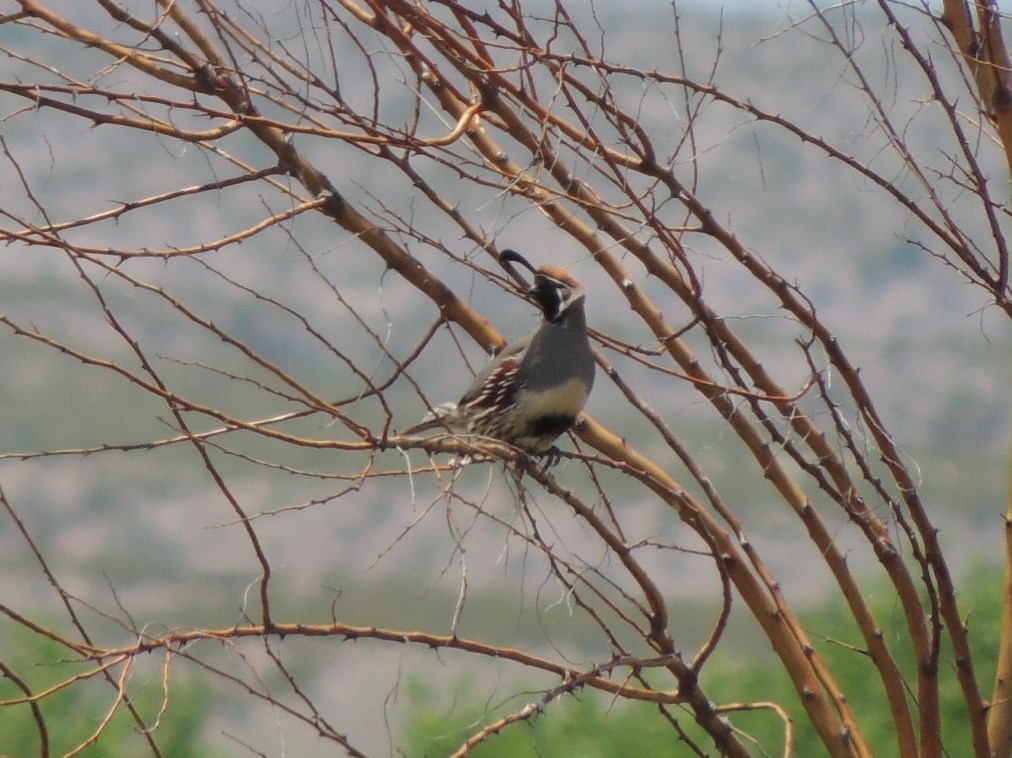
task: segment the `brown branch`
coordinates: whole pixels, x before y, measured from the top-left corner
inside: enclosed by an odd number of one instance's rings
[[[576,430],[580,438],[615,461],[625,463],[627,471],[660,497],[683,518],[699,519],[716,546],[730,578],[769,640],[802,697],[802,703],[830,753],[835,756],[871,755],[859,731],[845,728],[839,716],[841,704],[839,689],[828,691],[823,687],[827,682],[812,667],[818,657],[799,621],[786,606],[771,599],[767,587],[748,568],[749,561],[740,552],[737,540],[733,538],[702,508],[695,504],[686,492],[671,476],[652,461],[631,448],[626,442],[585,417]]]
[[[435,650],[457,650],[509,661],[558,676],[565,681],[581,678],[586,672],[522,651],[456,635],[440,635],[418,631],[392,629],[372,626],[359,626],[336,622],[325,624],[273,622],[269,628],[262,625],[247,625],[216,629],[176,630],[161,636],[143,636],[135,643],[127,646],[96,649],[88,656],[100,662],[108,658],[121,659],[165,648],[180,649],[200,640],[224,641],[270,636],[285,637],[339,637],[347,641],[369,639],[392,643],[416,645]],[[682,702],[682,696],[676,692],[668,692],[630,687],[606,676],[615,669],[626,667],[641,669],[663,667],[670,663],[666,657],[644,659],[629,657],[610,662],[603,667],[604,674],[587,677],[582,680],[589,687],[631,699],[662,704],[676,704]]]
[[[376,191],[380,207],[350,204],[344,193],[355,177],[328,177],[293,144],[307,137],[337,140],[396,166],[428,210],[442,214],[476,250],[496,251],[490,235],[428,177],[425,161],[482,191],[519,196],[586,249],[614,285],[613,302],[627,305],[678,370],[641,359],[625,342],[618,348],[660,375],[689,380],[742,441],[835,577],[886,692],[901,754],[940,754],[940,645],[948,631],[977,753],[1012,743],[1009,653],[1004,649],[987,722],[951,577],[916,483],[852,362],[802,293],[717,221],[696,190],[700,174],[680,156],[660,158],[635,111],[624,111],[614,81],[636,76],[647,88],[680,87],[688,120],[675,143],[695,147],[696,115],[713,102],[799,137],[910,210],[916,222],[952,251],[966,278],[986,287],[1006,313],[1009,272],[999,214],[973,147],[959,128],[955,102],[931,71],[925,73],[959,143],[949,180],[979,200],[998,254],[984,253],[917,163],[880,101],[869,112],[926,199],[780,115],[719,91],[712,69],[706,83],[601,62],[561,4],[553,17],[531,20],[518,5],[480,14],[444,0],[425,5],[393,0],[340,1],[352,21],[339,20],[337,5],[319,11],[328,22],[303,62],[280,42],[262,41],[208,0],[191,16],[178,1],[161,0],[157,23],[141,22],[109,0],[99,0],[112,19],[143,38],[131,47],[100,39],[28,0],[16,19],[40,19],[64,38],[94,47],[179,92],[179,100],[72,88],[0,85],[28,102],[61,115],[187,141],[228,162],[221,140],[245,129],[271,151],[277,165],[254,174],[294,198],[294,209],[211,243],[157,252],[72,246],[59,232],[118,218],[131,210],[230,185],[223,182],[171,192],[72,221],[53,222],[29,189],[24,190],[46,223],[31,224],[6,211],[22,228],[5,239],[64,251],[94,290],[106,321],[132,349],[142,369],[98,357],[33,325],[20,315],[0,317],[13,333],[125,378],[138,390],[169,404],[178,434],[155,445],[189,441],[251,538],[262,572],[263,623],[233,637],[260,635],[278,668],[267,637],[309,628],[275,623],[267,606],[271,564],[257,545],[252,520],[208,454],[219,449],[243,461],[306,475],[297,464],[277,463],[232,450],[222,435],[247,431],[279,444],[355,453],[367,461],[354,473],[355,487],[386,472],[374,464],[384,445],[516,460],[516,452],[485,441],[447,435],[422,440],[387,436],[396,404],[373,375],[351,367],[355,379],[379,408],[352,419],[343,408],[184,305],[185,300],[126,274],[108,258],[194,255],[252,237],[305,209],[318,210],[360,240],[486,350],[503,345],[497,330],[422,264],[401,239],[424,245],[500,285],[505,281],[447,243]],[[737,516],[658,411],[603,362],[629,406],[651,425],[650,433],[683,461],[706,498],[698,503],[668,471],[586,417],[577,434],[609,459],[583,457],[587,467],[611,468],[640,482],[696,532],[713,555],[726,597],[713,634],[689,665],[676,653],[663,585],[636,554],[650,540],[627,542],[606,486],[589,473],[605,511],[538,472],[530,472],[598,534],[623,574],[615,580],[603,566],[576,572],[574,563],[556,555],[528,509],[532,534],[522,536],[538,550],[615,650],[628,643],[615,629],[652,645],[679,686],[678,694],[622,685],[611,694],[689,707],[722,749],[741,754],[743,741],[719,715],[764,704],[714,706],[695,683],[699,670],[720,643],[733,585],[770,640],[822,739],[833,756],[870,754],[848,703]],[[182,315],[191,329],[218,338],[267,373],[267,381],[196,360],[177,361],[261,394],[261,418],[244,420],[184,397],[163,381],[83,268],[90,263],[114,286],[125,285]],[[812,371],[801,392],[792,394],[705,298],[686,236],[702,235],[811,334],[800,348]],[[812,483],[848,515],[897,588],[916,663],[913,697],[839,545],[803,485]],[[1012,102],[1007,56],[994,3],[981,3],[979,39],[967,4],[946,0],[944,18],[973,74],[1008,155],[1012,157]],[[372,113],[354,114],[341,98],[335,50],[330,49],[334,83],[324,82],[312,71],[321,51],[337,44],[331,29],[349,34],[365,59],[375,87]],[[381,75],[350,25],[366,24],[397,57],[398,72],[415,91],[407,128],[380,123]],[[456,639],[335,624],[319,632],[466,650],[483,655],[517,654],[516,662],[540,668],[518,651]],[[205,272],[296,320],[326,348],[345,358],[296,308],[203,261]],[[870,440],[852,432],[808,350],[821,346]],[[285,432],[279,421],[336,417],[354,440],[311,439]],[[603,689],[611,663],[584,671],[547,661],[564,681],[554,696],[584,685]],[[216,129],[188,131],[145,113],[146,104],[228,122]],[[430,402],[377,332],[361,319],[352,325],[373,340],[377,355],[398,364],[391,375]],[[535,713],[523,709],[471,735],[466,747]],[[108,97],[121,113],[87,109],[74,96]],[[423,138],[426,108],[450,130],[443,137]],[[931,64],[899,26],[895,32],[923,69]],[[215,421],[212,431],[191,429],[185,410]],[[341,287],[315,266],[310,270],[342,304]],[[97,452],[114,446],[83,445],[76,450],[45,450],[40,455]],[[214,94],[226,107],[201,108],[192,94]],[[305,410],[270,415],[270,403],[300,403]],[[287,173],[305,188],[307,197],[271,177]],[[153,41],[177,60],[177,64],[141,50]],[[676,329],[673,307],[690,313],[688,330]],[[863,441],[881,451],[889,476],[883,475]],[[850,61],[859,87],[876,96],[855,62]],[[575,39],[578,53],[557,52],[562,37]],[[634,679],[643,665],[620,655]],[[920,745],[908,700],[919,708]],[[906,539],[918,577],[903,562]],[[293,116],[273,118],[259,114],[257,106]],[[684,219],[677,227],[668,222],[671,207]],[[1012,625],[1011,577],[1005,624]],[[550,39],[539,45],[534,31],[546,28]],[[150,644],[186,644],[169,635]],[[800,400],[816,384],[819,396]],[[811,479],[796,479],[794,463]]]
[[[1002,25],[1003,16],[994,0],[985,0],[976,3],[985,58],[983,69],[991,83],[989,87],[990,97],[986,97],[985,92],[981,93],[984,101],[988,103],[1004,149],[1010,177],[1012,177],[1012,64],[1005,41]],[[1005,250],[1000,250],[997,296],[1001,303],[1008,297],[1009,273],[1009,253]]]
[[[40,758],[48,758],[50,754],[50,745],[49,732],[46,721],[38,702],[40,695],[33,693],[28,684],[15,673],[16,672],[0,659],[0,675],[11,682],[24,693],[25,697],[16,700],[0,701],[0,706],[25,703],[29,705],[39,738],[39,752]]]
[[[795,754],[794,744],[795,734],[795,724],[790,712],[778,703],[766,701],[759,702],[726,704],[718,707],[718,712],[725,713],[748,712],[766,710],[772,711],[782,721],[784,728],[784,743],[783,758],[792,758]]]
[[[44,96],[40,92],[34,85],[23,85],[6,82],[1,82],[0,90],[17,95],[31,102],[37,107],[45,107],[86,119],[96,126],[103,125],[118,126],[156,133],[191,142],[196,142],[220,139],[241,129],[243,125],[239,120],[233,120],[224,125],[201,131],[184,131],[177,125],[150,117],[138,119],[118,114],[109,114]]]
[[[85,46],[102,50],[117,60],[121,60],[145,74],[159,81],[188,90],[193,90],[193,79],[187,75],[175,72],[158,65],[152,57],[144,54],[135,48],[119,45],[73,24],[34,0],[17,0],[25,13],[44,21],[68,39],[76,40]]]
[[[999,647],[994,686],[987,714],[988,741],[992,757],[997,758],[1009,758],[1012,754],[1012,459],[1010,459],[1007,484],[1007,509],[1004,526],[1005,546],[1005,561],[1006,569],[999,641]]]

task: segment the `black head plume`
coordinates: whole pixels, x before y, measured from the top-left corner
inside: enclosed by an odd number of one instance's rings
[[[546,321],[554,322],[560,319],[570,306],[582,300],[582,291],[578,283],[563,270],[550,265],[537,269],[521,255],[514,250],[506,249],[500,255],[499,261],[514,273],[513,264],[518,264],[534,274],[534,281],[527,291],[527,296],[540,307]]]
[[[510,249],[504,249],[498,258],[502,265],[508,269],[513,269],[512,263],[519,264],[537,277],[538,270],[524,257],[514,250]]]

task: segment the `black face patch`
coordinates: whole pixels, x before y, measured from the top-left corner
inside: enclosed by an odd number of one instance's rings
[[[534,437],[541,437],[554,439],[562,434],[572,427],[575,422],[576,417],[572,415],[562,414],[552,414],[540,416],[528,422],[527,427],[527,435]]]
[[[535,286],[531,288],[530,294],[542,310],[545,320],[549,322],[555,322],[561,314],[565,303],[569,295],[569,288],[554,280],[540,277],[536,281]]]

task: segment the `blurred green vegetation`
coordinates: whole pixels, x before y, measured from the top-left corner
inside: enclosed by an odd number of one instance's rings
[[[173,671],[168,682],[168,699],[163,689],[162,655],[139,658],[129,676],[127,689],[131,703],[142,717],[154,743],[166,758],[197,756],[212,758],[225,755],[207,745],[206,726],[214,711],[214,698],[208,681],[202,674],[182,676]],[[116,687],[100,675],[75,681],[37,700],[37,705],[44,722],[49,755],[63,755],[93,738],[116,703]],[[71,660],[72,653],[55,642],[12,625],[4,625],[0,655],[6,668],[28,686],[36,697],[72,678],[94,670],[95,663]],[[38,722],[28,704],[7,705],[26,696],[24,692],[5,672],[0,681],[0,754],[13,756],[41,755],[43,741]],[[85,758],[119,758],[152,754],[147,738],[121,702],[111,719],[89,746],[79,754]],[[114,682],[122,674],[122,667],[110,669]]]
[[[480,744],[471,754],[477,758],[553,756],[604,758],[638,755],[663,757],[689,755],[688,738],[707,751],[713,746],[684,708],[669,708],[666,716],[653,704],[623,701],[585,689],[548,705],[543,712],[529,721],[512,724]],[[164,697],[162,655],[138,657],[127,681],[129,696],[165,757],[200,756],[210,758],[234,754],[212,745],[216,714],[248,712],[248,693],[234,689],[220,690],[212,674],[176,663],[170,671],[168,700]],[[396,754],[416,758],[440,758],[456,750],[476,730],[540,700],[544,687],[511,686],[502,699],[471,675],[462,675],[451,685],[418,676],[404,683],[407,706],[399,710],[401,729]],[[785,674],[770,654],[759,632],[740,619],[732,623],[716,655],[704,669],[701,684],[717,703],[773,701],[788,709],[796,727],[794,755],[810,757],[826,755]],[[800,614],[819,652],[834,671],[876,756],[899,756],[895,731],[880,683],[845,607],[835,598]],[[101,676],[92,676],[39,699],[38,704],[46,724],[51,755],[63,754],[91,737],[115,702],[115,688]],[[92,663],[78,661],[58,644],[10,622],[0,625],[0,652],[4,665],[37,694],[93,669]],[[1003,584],[1001,570],[978,568],[963,585],[968,589],[959,601],[971,635],[978,679],[987,697],[996,661]],[[969,727],[948,644],[943,644],[940,669],[943,734],[947,755],[963,755],[970,744]],[[147,739],[122,705],[95,742],[80,754],[89,758],[150,754]],[[900,668],[909,674],[915,668],[904,619],[888,585],[876,585],[867,594]],[[40,755],[40,732],[28,704],[0,706],[0,753],[13,756]],[[757,757],[783,753],[784,725],[773,711],[764,709],[726,714]],[[320,648],[312,644],[292,661],[292,671],[305,684],[326,671],[318,667]],[[0,701],[18,700],[25,695],[11,678],[0,676]]]
[[[690,755],[691,750],[671,722],[652,704],[622,701],[583,689],[572,696],[548,705],[544,712],[526,722],[515,723],[477,746],[471,754],[475,758],[521,758],[565,755],[569,758],[623,758],[630,755],[665,757]],[[865,653],[854,624],[842,602],[837,599],[800,614],[819,651],[835,673],[876,756],[900,756],[890,711],[878,676]],[[413,758],[439,758],[452,752],[480,728],[522,708],[527,702],[538,703],[540,693],[531,689],[526,700],[511,699],[503,704],[489,704],[471,683],[463,682],[453,694],[436,692],[424,683],[416,680],[408,688],[413,710],[404,725],[402,747],[404,754]],[[788,710],[795,723],[794,755],[810,758],[828,754],[809,723],[785,672],[775,663],[746,663],[756,659],[750,652],[732,661],[733,645],[724,645],[704,671],[702,684],[709,696],[720,702],[776,702]],[[980,569],[964,584],[969,590],[960,599],[962,613],[968,618],[977,676],[986,699],[997,659],[1003,576],[994,569]],[[940,667],[943,738],[947,755],[966,755],[971,743],[965,704],[955,674],[950,647],[944,642]],[[784,729],[779,717],[769,709],[727,714],[755,755],[783,755]],[[871,594],[871,601],[894,655],[914,689],[909,673],[915,668],[901,612],[890,589],[883,587]],[[707,752],[714,748],[684,708],[667,709],[685,735]],[[911,697],[910,710],[917,712]]]

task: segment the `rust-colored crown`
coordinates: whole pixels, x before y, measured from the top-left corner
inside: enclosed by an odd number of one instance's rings
[[[564,269],[550,265],[546,265],[537,270],[537,275],[547,277],[558,281],[572,288],[581,288],[581,285]]]

